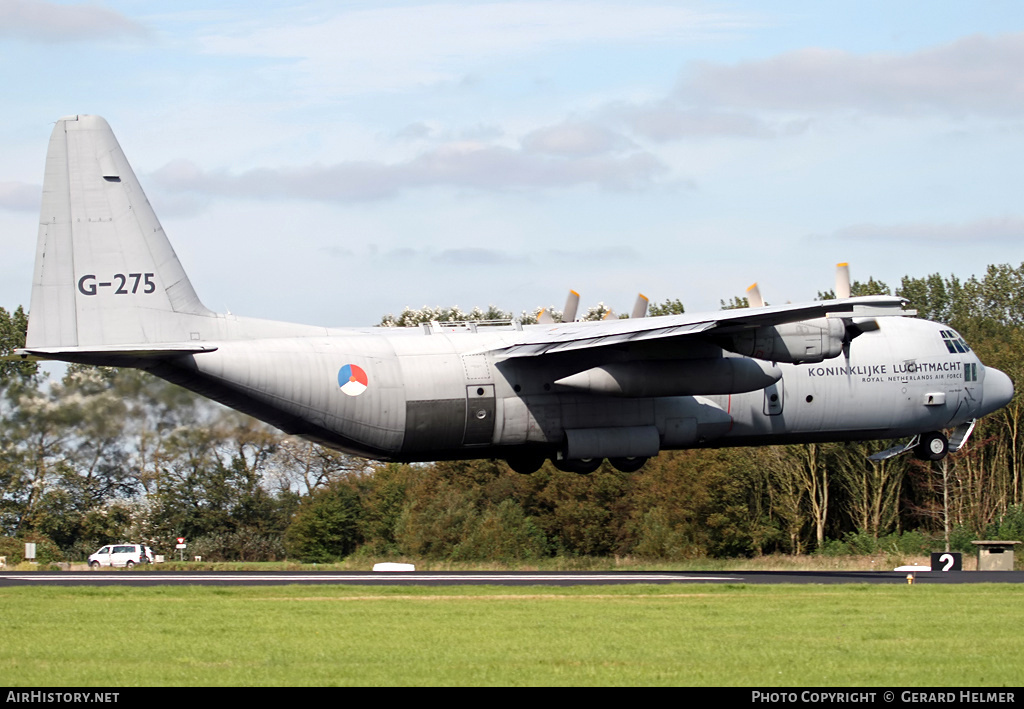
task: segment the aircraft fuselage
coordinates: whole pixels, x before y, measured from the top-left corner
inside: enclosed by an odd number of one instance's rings
[[[782,379],[758,391],[684,396],[621,397],[566,390],[555,381],[610,358],[606,352],[581,358],[497,358],[491,353],[515,332],[431,332],[381,328],[350,334],[210,342],[217,350],[160,362],[149,368],[156,374],[299,435],[357,455],[381,459],[407,461],[507,456],[511,449],[526,446],[546,456],[594,457],[650,455],[653,450],[821,440],[895,438],[935,429],[951,428],[984,414],[983,393],[985,370],[973,352],[948,351],[945,325],[907,318],[883,319],[879,330],[859,336],[844,355],[817,363],[797,364],[778,363]],[[362,372],[366,380],[345,391],[352,372]],[[696,360],[680,359],[677,366],[685,370]],[[629,360],[628,347],[619,358]]]
[[[400,329],[340,330],[215,314],[202,304],[108,124],[98,116],[72,115],[56,121],[47,155],[26,346],[17,355],[98,365],[138,367],[296,434],[363,457],[401,461],[502,457],[523,473],[534,470],[548,457],[565,469],[588,472],[607,457],[619,470],[634,470],[659,449],[921,436],[916,453],[937,459],[948,451],[942,429],[956,428],[956,448],[966,440],[975,419],[1006,405],[1014,392],[1004,373],[983,366],[957,335],[943,325],[911,318],[902,298],[887,296],[850,297],[847,282],[836,300],[597,322],[476,324]]]

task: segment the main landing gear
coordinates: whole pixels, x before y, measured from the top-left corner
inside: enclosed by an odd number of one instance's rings
[[[602,461],[600,458],[587,458],[585,459],[555,459],[552,461],[556,468],[564,472],[570,472],[580,474],[588,474],[597,470]]]
[[[561,471],[582,474],[588,474],[597,470],[602,462],[602,458],[588,458],[586,459],[551,459],[554,466]],[[546,458],[537,454],[525,454],[509,457],[506,462],[515,472],[523,474],[531,474],[539,470]],[[640,470],[647,461],[648,457],[619,457],[617,458],[609,458],[608,461],[617,471],[631,473]]]
[[[522,474],[531,474],[540,469],[546,459],[545,456],[538,454],[521,454],[514,456],[507,457],[506,461],[511,469],[515,472]]]

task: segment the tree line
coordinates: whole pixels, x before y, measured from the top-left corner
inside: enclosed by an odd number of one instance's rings
[[[700,556],[870,552],[885,548],[915,553],[944,547],[971,551],[970,540],[993,537],[1024,540],[1021,470],[1024,454],[1021,396],[980,422],[966,448],[937,464],[901,456],[874,464],[866,456],[889,445],[885,441],[662,452],[637,473],[622,473],[606,465],[586,477],[546,466],[532,476],[513,473],[503,461],[481,460],[406,465],[361,460],[294,438],[139,371],[70,366],[59,382],[48,382],[31,363],[1,361],[0,368],[0,552],[17,557],[21,541],[39,541],[51,556],[80,560],[106,542],[141,541],[170,556],[176,537],[187,537],[190,553],[212,560],[297,560],[323,562],[350,556],[512,561],[543,557],[624,555],[669,560]],[[853,295],[894,294],[907,298],[920,317],[944,322],[960,332],[986,365],[998,367],[1018,383],[1024,373],[1024,267],[991,265],[982,277],[904,277],[896,290],[876,280],[853,284]],[[383,318],[382,326],[412,326],[431,320],[502,319],[512,315],[493,307],[486,311],[428,308]],[[0,309],[0,351],[7,353],[24,343],[26,313]],[[680,300],[668,300],[651,308],[656,315],[684,311]],[[600,303],[586,317],[603,318],[608,309]],[[722,307],[743,307],[739,297]]]

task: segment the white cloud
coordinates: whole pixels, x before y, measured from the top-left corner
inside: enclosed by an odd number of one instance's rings
[[[1007,216],[959,223],[909,223],[886,225],[868,223],[853,225],[837,230],[832,236],[837,239],[857,241],[891,241],[954,244],[1013,241],[1020,242],[1024,237],[1024,218]]]
[[[587,157],[634,147],[633,143],[624,137],[606,128],[590,122],[570,121],[557,125],[540,128],[524,136],[522,144],[525,151],[531,153],[540,153],[568,157]]]
[[[692,66],[675,93],[681,103],[791,111],[849,111],[890,115],[942,114],[1018,116],[1024,105],[1024,33],[993,36],[976,35],[910,54],[855,54],[839,50],[810,48],[784,53],[769,59],[726,66],[702,63]]]
[[[675,89],[666,97],[642,102],[615,101],[594,112],[600,119],[626,128],[634,136],[656,142],[720,137],[765,139],[799,135],[807,131],[814,116],[832,112],[918,117],[924,114],[960,117],[975,115],[1017,118],[1024,109],[1024,75],[1017,68],[1024,65],[1024,34],[1010,34],[993,37],[978,35],[908,54],[857,54],[840,50],[809,48],[783,53],[767,59],[729,65],[706,62],[691,63]]]
[[[395,137],[401,140],[411,140],[411,141],[430,138],[434,131],[432,127],[423,122],[415,122],[407,125],[395,133]]]
[[[636,134],[658,142],[690,138],[732,137],[749,138],[769,138],[801,132],[807,125],[806,121],[791,121],[775,124],[746,113],[681,107],[670,99],[642,105],[616,104],[605,111],[609,117],[623,123]]]
[[[619,263],[640,259],[641,253],[630,244],[623,243],[618,245],[607,247],[589,247],[584,249],[573,251],[561,249],[550,249],[545,252],[545,258],[551,261],[560,262],[572,262]]]
[[[521,56],[587,44],[677,42],[733,30],[748,23],[739,15],[705,12],[669,3],[635,4],[575,2],[564,0],[557,2],[487,2],[471,4],[438,2],[419,5],[399,5],[340,11],[333,8],[296,18],[296,12],[264,26],[224,25],[201,38],[203,50],[212,54],[268,57],[289,61],[288,70],[298,69],[310,85],[330,85],[336,90],[364,90],[381,91],[465,80],[465,64],[475,66],[495,57]]]
[[[146,35],[147,31],[143,26],[115,12],[93,5],[69,5],[33,0],[0,0],[0,37],[11,37],[49,43],[115,38],[138,37]]]
[[[503,147],[464,142],[447,144],[400,163],[348,162],[331,165],[311,165],[295,168],[257,169],[235,175],[220,171],[206,172],[188,161],[176,161],[155,172],[152,176],[164,190],[175,192],[198,192],[248,198],[286,197],[332,202],[349,202],[388,198],[410,189],[439,186],[495,190],[561,187],[594,184],[613,190],[627,190],[652,183],[668,172],[668,168],[649,153],[638,152],[621,157],[586,157],[573,160],[527,153]]]
[[[436,255],[433,260],[438,263],[457,266],[490,266],[513,265],[525,265],[530,263],[529,257],[521,254],[512,254],[498,250],[474,247],[451,249],[445,250]]]

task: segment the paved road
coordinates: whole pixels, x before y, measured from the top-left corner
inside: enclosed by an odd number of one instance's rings
[[[297,584],[326,584],[387,586],[416,585],[442,586],[459,585],[488,585],[511,586],[533,585],[554,586],[648,584],[701,584],[714,583],[753,584],[853,584],[870,583],[907,584],[907,574],[903,572],[781,572],[762,571],[750,572],[410,572],[385,573],[363,572],[168,572],[138,570],[105,570],[96,572],[0,572],[0,587],[35,585],[60,586],[91,586],[220,585],[251,586]],[[1024,583],[1024,572],[920,572],[915,575],[916,584],[981,583]]]

